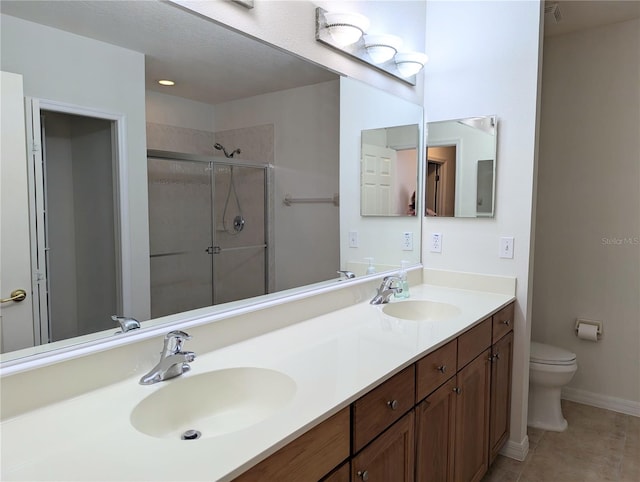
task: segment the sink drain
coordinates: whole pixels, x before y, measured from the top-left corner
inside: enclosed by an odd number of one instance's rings
[[[201,436],[201,432],[197,430],[187,430],[181,435],[181,439],[184,440],[192,440],[199,439]]]

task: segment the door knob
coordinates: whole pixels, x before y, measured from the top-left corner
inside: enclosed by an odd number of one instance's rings
[[[0,303],[16,302],[20,302],[24,300],[27,296],[27,292],[23,289],[17,289],[13,291],[12,291],[9,298],[0,299]]]

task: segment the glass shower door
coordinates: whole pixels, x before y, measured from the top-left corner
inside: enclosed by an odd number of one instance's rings
[[[266,167],[215,162],[214,167],[214,222],[213,271],[214,303],[218,304],[261,295],[267,293],[266,212]]]
[[[151,314],[153,318],[206,306],[213,305],[212,260],[207,248],[212,246],[212,188],[211,163],[148,157],[149,216],[151,299]]]

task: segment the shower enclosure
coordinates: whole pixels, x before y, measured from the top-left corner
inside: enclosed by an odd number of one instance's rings
[[[192,155],[150,150],[148,154],[149,218],[151,289],[151,314],[153,318],[188,310],[260,295],[270,292],[268,225],[270,197],[270,166],[227,158],[209,158]]]

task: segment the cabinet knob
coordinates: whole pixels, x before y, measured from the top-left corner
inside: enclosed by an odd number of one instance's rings
[[[398,407],[398,401],[394,399],[387,402],[387,404],[392,410],[396,410]]]
[[[440,365],[442,366],[438,366],[437,369],[440,372],[444,374],[446,370],[446,365]]]
[[[369,478],[369,476],[368,471],[364,470],[366,471],[358,471],[357,474],[363,481],[367,481]]]
[[[509,319],[502,321],[503,324],[507,326],[509,326],[511,324],[511,320]]]
[[[453,390],[457,395],[461,394],[462,390],[460,387],[454,387]]]
[[[495,354],[494,357],[496,360],[500,360],[500,354],[499,352]]]

